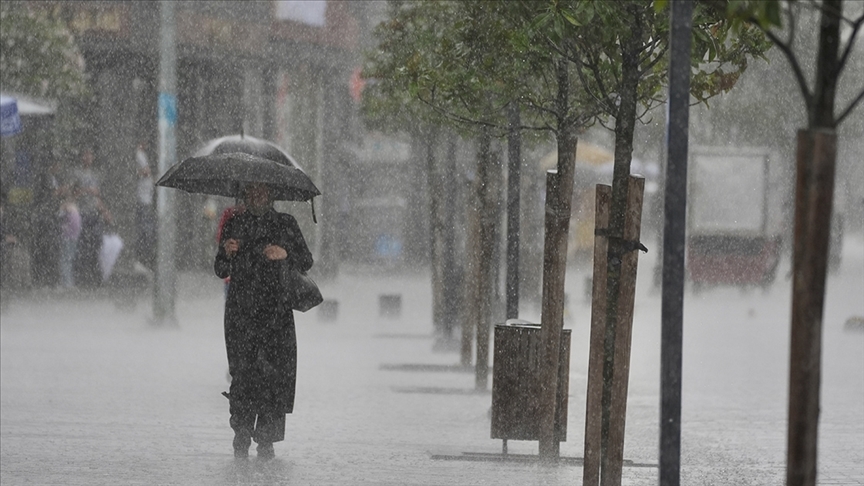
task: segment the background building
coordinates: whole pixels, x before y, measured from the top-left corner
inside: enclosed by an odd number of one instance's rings
[[[319,224],[313,224],[308,204],[285,204],[297,217],[318,261],[316,271],[322,276],[335,274],[341,261],[381,263],[382,259],[399,266],[426,254],[426,238],[416,234],[426,213],[422,166],[412,162],[418,151],[404,148],[404,142],[379,136],[367,143],[358,111],[363,82],[359,75],[363,49],[369,45],[369,33],[383,11],[384,2],[314,1],[280,1],[260,2],[184,1],[175,3],[177,98],[176,152],[178,161],[190,156],[207,139],[241,132],[276,142],[292,154],[324,193],[315,202]],[[155,170],[158,153],[157,101],[159,73],[160,3],[132,1],[26,2],[66,21],[84,58],[92,100],[75,107],[60,107],[87,121],[72,146],[93,148],[101,177],[103,198],[113,215],[118,233],[130,244],[134,240],[135,188],[135,149],[143,141]],[[220,212],[231,200],[177,192],[175,205],[178,217],[177,263],[180,269],[209,268],[215,247],[215,228]],[[78,153],[54,153],[68,170],[77,166]],[[375,146],[401,147],[388,159],[376,159]]]

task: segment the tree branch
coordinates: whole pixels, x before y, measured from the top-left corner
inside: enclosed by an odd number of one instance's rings
[[[858,94],[858,95],[842,112],[836,119],[835,125],[839,125],[854,109],[864,98],[864,89]]]
[[[853,46],[855,43],[855,39],[861,27],[864,22],[864,14],[852,23],[852,31],[846,46],[843,52],[840,57],[838,64],[838,71],[841,71],[842,71],[849,56]],[[839,76],[839,72],[837,73]]]
[[[769,30],[762,28],[756,20],[751,18],[751,21],[761,29],[765,34],[781,51],[785,55],[791,66],[795,77],[804,98],[809,112],[811,111],[813,100],[813,96],[808,85],[802,69],[789,44],[785,43]]]
[[[594,80],[597,84],[597,88],[600,93],[600,100],[606,109],[611,109],[611,107],[605,106],[608,102],[609,98],[609,92],[604,83],[598,65],[599,61],[591,55],[590,49],[586,49],[585,52],[591,62],[592,63],[585,66],[592,72]],[[616,83],[620,86],[620,81]]]
[[[639,74],[640,78],[647,72],[651,70],[659,61],[663,59],[665,55],[668,50],[668,44],[665,44],[658,55],[647,65],[646,65],[644,69],[640,70]]]
[[[597,95],[594,90],[590,89],[588,81],[585,78],[581,68],[579,69],[580,65],[578,63],[576,71],[579,81],[583,87],[583,90],[599,104],[603,106],[607,104],[607,97],[602,95],[600,96]],[[602,86],[598,87],[602,93],[603,91]],[[608,110],[610,107],[604,107],[604,110]],[[582,63],[582,67],[588,67],[583,64]]]
[[[647,44],[644,44],[645,48],[645,55],[638,60],[638,64],[640,65],[645,62],[650,60],[654,54],[654,50],[658,44],[660,44],[663,40],[658,37]],[[664,42],[664,46],[661,51],[650,63],[652,65],[656,63],[662,57],[665,52],[667,47]]]

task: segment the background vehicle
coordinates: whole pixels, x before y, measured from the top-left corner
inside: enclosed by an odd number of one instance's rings
[[[697,287],[704,284],[769,285],[775,277],[781,251],[783,228],[783,179],[777,160],[769,150],[761,148],[694,147],[691,152],[688,170],[687,263],[688,277]]]

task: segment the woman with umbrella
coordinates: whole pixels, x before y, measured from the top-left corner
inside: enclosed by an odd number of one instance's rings
[[[273,210],[273,201],[309,201],[314,211],[313,198],[321,194],[309,177],[291,157],[273,143],[241,135],[216,139],[208,143],[193,156],[170,168],[155,185],[195,193],[241,198],[245,209],[226,221],[221,232],[214,268],[218,277],[231,279],[225,306],[224,326],[231,387],[227,395],[230,405],[230,424],[235,433],[233,444],[235,457],[246,458],[252,440],[256,440],[259,458],[268,459],[274,456],[273,443],[285,439],[285,414],[293,412],[297,362],[296,339],[292,307],[305,311],[321,302],[320,292],[314,287],[314,302],[297,291],[305,286],[296,279],[311,268],[313,259],[294,217]]]
[[[225,309],[224,325],[229,368],[232,380],[228,396],[230,404],[230,424],[235,433],[233,444],[235,457],[246,458],[253,438],[257,444],[258,458],[272,458],[274,454],[273,443],[285,439],[285,415],[293,411],[296,376],[296,337],[292,310],[285,301],[279,274],[285,265],[304,273],[312,267],[313,259],[294,217],[273,210],[273,188],[264,183],[247,183],[242,188],[245,210],[226,222],[214,264],[215,274],[221,278],[231,278]]]

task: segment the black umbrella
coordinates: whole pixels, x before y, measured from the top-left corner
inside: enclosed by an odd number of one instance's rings
[[[276,200],[310,201],[313,219],[316,223],[313,197],[321,193],[296,161],[279,146],[269,141],[245,135],[241,133],[213,139],[205,143],[192,157],[169,169],[157,184],[167,187],[174,187],[191,192],[239,197],[241,192],[240,183],[233,186],[228,181],[236,169],[222,170],[217,174],[210,174],[209,180],[200,174],[206,174],[210,167],[200,167],[210,161],[225,164],[221,159],[211,157],[232,154],[247,154],[275,162],[286,167],[296,169],[291,174],[289,183],[280,187],[270,183]],[[184,168],[183,174],[175,175],[180,166],[195,158],[206,162],[189,163],[190,168]],[[237,171],[258,173],[262,170],[257,168],[248,167],[244,169],[236,168]],[[272,182],[271,180],[261,181],[236,180],[232,182]],[[247,163],[240,158],[234,158],[235,163]],[[221,180],[221,188],[216,180]]]
[[[302,169],[292,157],[279,146],[269,141],[248,136],[241,134],[213,139],[205,143],[194,155],[194,157],[232,153],[238,152],[254,155],[277,162],[284,165],[290,165],[302,170]]]
[[[308,176],[295,164],[284,164],[252,154],[240,152],[233,152],[198,156],[188,158],[172,167],[157,181],[156,185],[180,189],[188,192],[231,197],[242,197],[243,185],[251,183],[263,183],[269,185],[274,200],[293,201],[308,201],[321,193]]]

